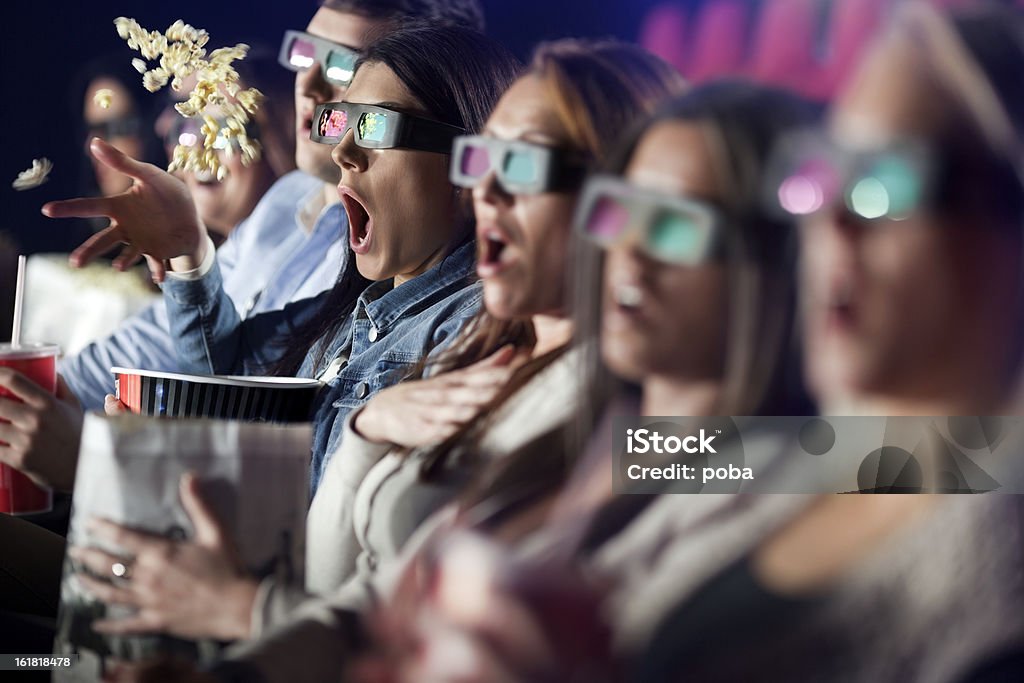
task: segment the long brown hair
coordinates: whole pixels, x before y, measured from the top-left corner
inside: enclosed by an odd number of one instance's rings
[[[635,46],[612,40],[596,41],[566,39],[539,45],[524,76],[538,76],[546,84],[550,100],[560,120],[569,133],[569,148],[589,160],[595,168],[603,165],[620,135],[664,100],[682,91],[686,84],[680,75],[668,64]],[[431,372],[443,372],[466,367],[483,359],[507,344],[526,352],[534,350],[537,335],[530,319],[498,319],[484,309],[470,322],[451,348],[430,364]],[[568,348],[568,344],[527,361],[515,371],[510,381],[478,415],[427,454],[421,471],[424,478],[431,478],[447,465],[453,453],[474,453],[496,410],[534,377],[562,356]],[[571,267],[565,273],[569,278]]]
[[[729,188],[723,209],[728,218],[727,261],[729,284],[729,318],[722,397],[713,412],[718,415],[807,415],[815,411],[803,385],[796,327],[796,280],[797,237],[793,220],[769,210],[763,194],[763,176],[775,144],[786,132],[809,126],[817,121],[820,108],[786,91],[741,81],[724,81],[703,85],[668,103],[626,136],[608,169],[622,176],[642,138],[658,123],[678,121],[701,125],[719,159],[720,183]],[[597,338],[601,310],[581,292],[575,306],[579,328]],[[597,289],[603,273],[601,253],[579,240],[589,268],[580,270],[581,286]]]

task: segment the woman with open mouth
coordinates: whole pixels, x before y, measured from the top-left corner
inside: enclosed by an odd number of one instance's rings
[[[43,211],[51,216],[104,215],[112,219],[111,227],[79,248],[72,258],[82,263],[120,242],[128,243],[123,260],[145,253],[159,274],[166,264],[164,295],[183,368],[195,373],[297,375],[321,379],[324,385],[315,402],[311,489],[315,491],[328,455],[337,449],[346,414],[378,391],[404,377],[413,365],[452,338],[479,307],[481,292],[475,281],[473,218],[448,178],[447,167],[453,138],[480,129],[493,104],[516,75],[516,61],[504,48],[469,29],[449,26],[408,28],[387,35],[363,55],[345,102],[320,105],[347,115],[342,137],[318,139],[337,146],[334,156],[343,173],[338,189],[348,214],[350,251],[333,291],[242,322],[223,289],[214,253],[184,184],[158,168],[137,162],[96,140],[92,151],[102,162],[132,174],[137,182],[130,193],[108,198],[71,200],[47,204]],[[437,60],[438,52],[459,56]]]
[[[573,212],[587,168],[604,161],[618,134],[661,101],[684,87],[681,77],[665,63],[635,47],[623,44],[565,41],[540,48],[530,69],[503,95],[481,136],[459,136],[449,173],[458,186],[472,190],[479,234],[502,228],[512,235],[504,248],[515,255],[513,278],[483,277],[487,307],[431,366],[441,369],[429,379],[401,383],[375,396],[348,418],[340,450],[332,454],[310,512],[306,590],[267,578],[255,596],[243,589],[257,584],[246,576],[227,580],[217,572],[197,570],[186,581],[194,594],[220,597],[209,605],[220,615],[237,615],[236,637],[255,636],[285,620],[312,592],[326,595],[367,585],[376,568],[394,560],[407,538],[432,512],[463,489],[478,465],[494,461],[569,419],[582,386],[581,366],[570,348],[572,333],[565,288]],[[340,193],[350,217],[350,243],[359,272],[372,278],[416,262],[415,239],[398,239],[391,226],[407,224],[401,205],[375,201],[391,189],[365,173],[369,151],[345,135],[333,154],[344,172]],[[164,623],[174,623],[176,635],[200,636],[214,619],[175,620],[169,612],[204,613],[199,601],[180,597],[168,606]],[[376,62],[359,71],[347,97],[365,102],[398,102],[403,95],[399,88],[368,90],[359,79],[384,66]],[[337,113],[351,122],[363,106],[374,116],[387,116],[375,105],[337,105]],[[362,120],[367,138],[377,137],[384,118]],[[80,556],[106,561],[87,549]],[[584,87],[591,82],[601,82],[599,90]]]
[[[1024,65],[1024,23],[1010,9],[996,6],[966,9],[950,18],[926,3],[905,3],[833,105],[826,130],[789,138],[778,178],[764,177],[766,194],[801,221],[799,281],[806,378],[827,414],[872,416],[1014,416],[956,436],[946,417],[928,417],[929,432],[915,433],[912,457],[895,473],[900,481],[879,481],[866,495],[730,496],[724,507],[707,496],[660,496],[599,549],[588,574],[606,578],[601,614],[612,617],[620,681],[1018,681],[1024,668],[1021,447],[1022,312],[1024,312],[1024,92],[1018,79]],[[477,645],[478,657],[464,656],[458,676],[430,680],[568,680],[562,676],[502,676],[522,659],[504,645],[531,641],[508,626],[540,612],[492,595],[470,636],[458,642]],[[672,133],[682,149],[685,127],[652,127],[632,156],[630,181],[652,185],[668,179],[642,163],[646,146],[660,146],[667,169]],[[652,305],[629,317],[641,318],[650,332],[664,309]],[[618,298],[625,309],[643,307],[650,288]],[[635,367],[655,356],[618,353],[619,367]],[[557,642],[551,630],[575,635],[549,617],[543,642]],[[623,269],[620,286],[642,285],[640,274]],[[985,495],[878,495],[882,493],[984,493]],[[581,497],[566,499],[568,512],[585,505]],[[479,663],[482,674],[467,673],[466,660]],[[644,382],[645,414],[678,414],[652,411]],[[699,175],[690,174],[690,192],[699,192]],[[613,295],[617,265],[607,270]],[[543,572],[544,581],[557,581],[555,571]]]
[[[1024,98],[1019,75],[1024,67],[1024,21],[1019,13],[998,5],[971,7],[949,15],[926,3],[905,3],[836,99],[824,129],[792,139],[783,152],[779,177],[767,187],[785,209],[801,217],[800,300],[808,384],[828,415],[885,416],[886,444],[858,495],[805,496],[802,504],[732,551],[704,581],[688,582],[678,565],[633,599],[667,605],[667,585],[679,593],[637,660],[635,680],[802,681],[951,681],[1020,680],[1024,667],[1024,598],[1022,508],[1022,441],[1019,426],[1024,290]],[[687,540],[681,534],[662,554],[681,556]],[[912,439],[896,446],[888,437],[908,428]],[[969,493],[986,495],[886,495],[882,493]]]
[[[480,130],[496,101],[518,73],[518,63],[503,47],[470,29],[447,25],[409,27],[391,32],[365,51],[348,91],[349,101],[320,105],[345,114],[341,139],[320,140],[337,146],[333,157],[343,171],[339,189],[349,217],[350,253],[333,290],[283,309],[240,321],[234,305],[224,293],[212,247],[184,183],[156,167],[138,162],[95,140],[91,149],[100,161],[136,178],[131,192],[110,198],[69,200],[46,205],[48,215],[104,215],[112,219],[112,227],[79,249],[76,258],[85,261],[120,241],[130,243],[122,261],[141,253],[166,264],[165,299],[182,361],[191,372],[230,374],[275,372],[321,378],[323,385],[314,403],[311,487],[315,492],[328,454],[337,451],[346,414],[385,386],[397,382],[432,351],[455,338],[463,324],[478,311],[482,294],[475,280],[474,219],[459,190],[448,181],[448,163],[454,137]],[[248,608],[258,588],[254,580],[235,584],[249,601],[243,611],[227,618],[191,620],[180,628],[181,635],[231,640],[250,636]],[[152,631],[151,624],[108,624],[112,631]],[[129,595],[111,595],[100,585],[98,597],[123,602]],[[85,561],[103,561],[94,549],[85,551]],[[70,447],[68,460],[73,466],[76,447]],[[220,576],[238,578],[236,569]],[[167,561],[158,573],[177,565]]]
[[[761,175],[778,136],[815,121],[814,107],[786,93],[740,82],[701,86],[670,102],[631,133],[605,173],[588,178],[575,214],[583,252],[604,258],[582,275],[577,333],[597,342],[606,368],[624,383],[639,388],[639,407],[627,388],[625,400],[608,404],[607,415],[687,416],[804,414],[812,409],[801,386],[799,360],[792,346],[796,305],[796,231],[792,219],[769,212],[762,202]],[[615,666],[627,662],[640,630],[630,591],[650,575],[646,558],[657,558],[658,542],[689,525],[703,538],[694,521],[728,511],[730,496],[613,495],[610,418],[593,433],[594,440],[569,483],[558,477],[546,492],[523,505],[496,487],[466,499],[454,529],[436,530],[419,548],[420,563],[410,562],[382,620],[393,628],[379,644],[379,659],[367,664],[391,670],[396,681],[493,681],[632,680]],[[535,480],[549,474],[539,467],[552,445],[542,441],[507,459],[532,462]],[[622,529],[634,531],[621,548],[614,545]],[[589,410],[580,410],[580,418],[591,432]],[[445,651],[461,647],[461,657],[445,658]],[[654,596],[641,607],[653,612]],[[629,555],[630,542],[641,550]],[[601,554],[612,543],[610,558]]]
[[[372,568],[394,559],[408,537],[433,511],[458,494],[481,466],[499,463],[526,443],[565,424],[573,413],[585,379],[578,351],[571,348],[574,337],[567,290],[571,272],[571,230],[573,213],[586,171],[604,163],[619,134],[660,102],[683,88],[682,78],[667,64],[635,47],[621,43],[566,40],[540,46],[530,66],[500,100],[481,135],[460,136],[456,141],[449,174],[456,184],[472,191],[477,226],[478,272],[483,284],[484,308],[433,365],[440,370],[428,379],[404,382],[381,392],[350,416],[340,451],[334,455],[311,508],[308,528],[314,553],[309,556],[307,585],[325,595],[358,569],[353,584],[367,581]],[[266,614],[274,614],[273,605],[287,597],[270,593]],[[554,451],[547,466],[557,470],[563,453]],[[355,533],[338,539],[339,529],[350,529]]]

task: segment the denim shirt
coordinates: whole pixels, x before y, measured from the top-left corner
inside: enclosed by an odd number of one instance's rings
[[[345,417],[379,391],[401,380],[413,365],[455,338],[463,325],[479,310],[483,292],[475,277],[475,242],[464,244],[431,269],[395,288],[389,280],[371,284],[358,298],[354,308],[332,338],[319,341],[307,355],[299,370],[299,376],[321,378],[324,383],[313,404],[314,432],[310,475],[311,495],[316,489],[329,458],[340,446]],[[283,353],[282,341],[314,316],[328,294],[290,304],[282,310],[264,313],[241,321],[222,288],[217,265],[197,281],[166,280],[164,294],[181,363],[186,372],[228,374],[263,374]]]
[[[311,297],[332,287],[347,252],[344,209],[340,201],[321,210],[310,233],[303,229],[299,213],[323,195],[324,182],[297,170],[278,179],[261,199],[250,215],[237,226],[217,252],[225,289],[242,318],[283,307],[289,302]],[[77,354],[61,360],[59,370],[86,410],[102,410],[104,394],[113,393],[112,366],[171,372],[184,370],[179,364],[164,302],[160,301],[127,319],[110,335],[92,343]]]

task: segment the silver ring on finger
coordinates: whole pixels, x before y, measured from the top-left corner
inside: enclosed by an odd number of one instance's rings
[[[110,570],[114,577],[123,581],[128,581],[131,579],[132,571],[132,563],[119,561],[112,563]]]

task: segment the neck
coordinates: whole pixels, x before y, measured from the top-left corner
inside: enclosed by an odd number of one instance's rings
[[[821,402],[821,414],[828,415],[920,416],[978,416],[1001,415],[1014,408],[1005,396],[961,396],[945,398],[881,395],[834,396]]]
[[[574,327],[571,319],[562,315],[533,315],[532,320],[537,340],[531,355],[534,359],[569,343],[573,333]]]
[[[395,288],[405,283],[426,272],[438,264],[445,258],[456,251],[464,244],[464,240],[460,239],[456,239],[455,241],[442,244],[436,251],[431,253],[418,267],[407,273],[398,274],[393,277]]]
[[[841,388],[831,395],[820,396],[821,413],[828,415],[929,416],[968,416],[999,415],[1012,408],[1014,387],[993,373],[976,372],[939,375],[935,373],[916,382],[908,380],[893,384],[891,389],[857,391],[854,387]]]
[[[722,393],[722,383],[717,380],[706,380],[694,381],[662,376],[650,376],[643,381],[642,392],[641,414],[648,416],[705,416],[713,413]]]
[[[441,261],[448,252],[444,245],[432,254],[414,270],[408,273],[398,274],[394,276],[393,280],[395,288],[415,278],[431,269]]]

